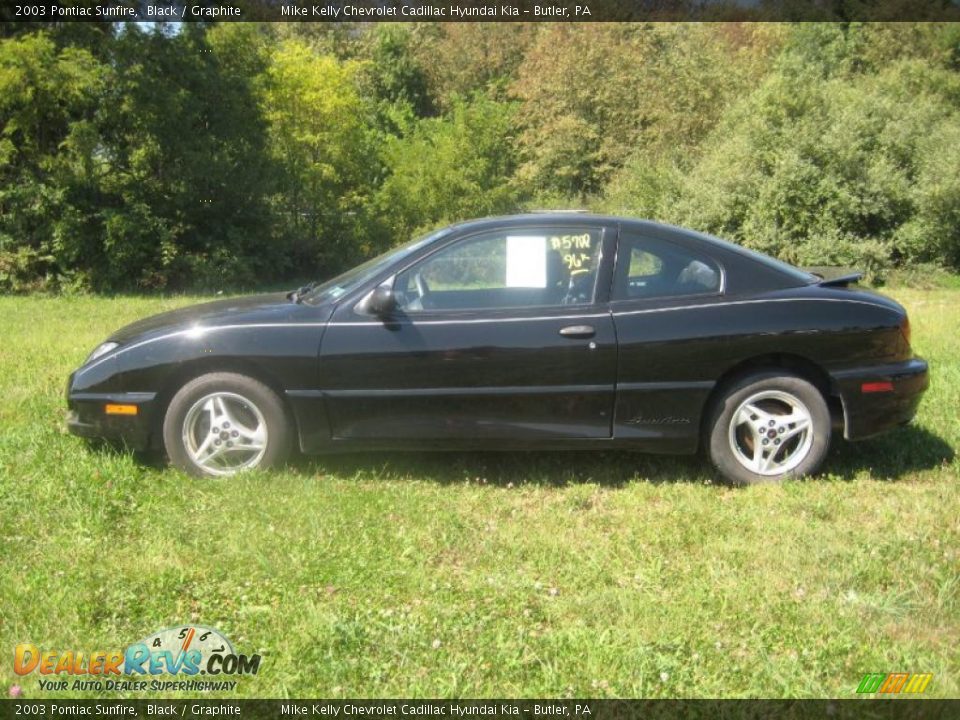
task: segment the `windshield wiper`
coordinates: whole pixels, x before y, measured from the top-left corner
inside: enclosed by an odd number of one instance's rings
[[[312,281],[312,282],[288,293],[287,298],[295,303],[300,303],[304,295],[319,285],[318,281]]]

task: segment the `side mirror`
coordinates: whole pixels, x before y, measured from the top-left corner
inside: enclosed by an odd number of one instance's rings
[[[397,307],[397,299],[391,288],[385,285],[381,285],[374,289],[368,298],[366,305],[366,309],[371,313],[378,316],[387,316],[393,313]]]

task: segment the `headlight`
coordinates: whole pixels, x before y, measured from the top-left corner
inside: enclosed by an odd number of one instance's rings
[[[120,343],[112,342],[104,342],[94,349],[87,359],[84,364],[87,364],[91,362],[118,347]]]

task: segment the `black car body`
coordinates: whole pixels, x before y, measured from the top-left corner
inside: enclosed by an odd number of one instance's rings
[[[710,433],[711,412],[738,379],[771,372],[801,379],[819,391],[832,423],[849,441],[868,437],[910,421],[927,385],[927,364],[911,352],[907,314],[899,304],[877,293],[851,286],[850,277],[831,282],[711,236],[656,223],[575,213],[555,213],[484,219],[454,225],[323,285],[291,293],[222,300],[150,317],[117,331],[101,353],[70,375],[68,428],[77,435],[120,438],[134,448],[162,445],[170,402],[189,381],[217,372],[253,378],[277,396],[293,439],[307,454],[332,450],[615,447],[649,452],[694,453]],[[106,413],[107,405],[127,409]]]

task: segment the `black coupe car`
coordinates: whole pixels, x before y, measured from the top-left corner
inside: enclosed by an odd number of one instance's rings
[[[702,446],[721,475],[740,485],[814,473],[826,455],[834,432],[855,441],[904,424],[913,417],[927,382],[927,363],[913,356],[905,308],[881,295],[854,287],[856,276],[828,280],[711,236],[651,222],[571,212],[483,219],[454,225],[395,249],[336,278],[291,292],[212,302],[144,319],[114,333],[69,377],[69,429],[80,436],[117,438],[134,448],[163,447],[174,465],[197,476],[220,476],[280,463],[295,444],[305,453],[377,449],[559,449],[618,448],[661,453],[694,453]]]

